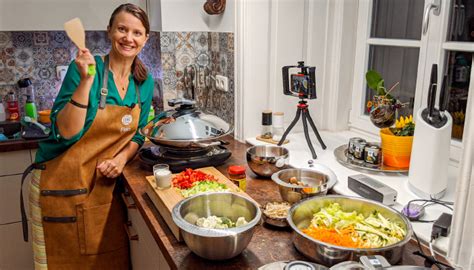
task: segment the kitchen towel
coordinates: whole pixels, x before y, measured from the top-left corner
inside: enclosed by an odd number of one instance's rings
[[[474,238],[474,213],[473,209],[474,207],[474,107],[472,95],[467,106],[464,130],[463,139],[463,151],[460,163],[460,170],[455,195],[455,205],[448,252],[448,258],[455,266],[464,269],[474,269],[474,250],[473,246]],[[471,84],[470,93],[474,93],[474,85]]]

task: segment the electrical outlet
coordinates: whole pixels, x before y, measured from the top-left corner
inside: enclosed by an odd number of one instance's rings
[[[216,75],[216,89],[223,91],[228,91],[228,78],[224,76],[220,75]]]
[[[62,81],[63,81],[65,76],[68,69],[68,66],[56,66],[56,72],[57,78],[61,80]]]

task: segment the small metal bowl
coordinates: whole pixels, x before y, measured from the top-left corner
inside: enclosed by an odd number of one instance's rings
[[[278,185],[281,196],[283,200],[292,204],[309,197],[317,195],[326,195],[329,188],[329,183],[330,177],[323,172],[311,169],[284,169],[272,175],[272,180]],[[305,186],[298,185],[290,183],[290,178],[296,177],[298,181],[303,182]]]
[[[262,214],[262,218],[264,222],[270,225],[277,227],[286,228],[284,227],[289,227],[288,221],[286,216],[281,218],[279,218],[271,217],[265,214],[265,210],[267,206],[267,205],[271,202],[267,203],[261,208]]]
[[[247,149],[246,155],[246,159],[249,167],[256,175],[263,177],[271,177],[274,173],[279,171],[288,167],[289,161],[289,150],[283,147],[279,146],[257,145],[259,146],[253,146]]]

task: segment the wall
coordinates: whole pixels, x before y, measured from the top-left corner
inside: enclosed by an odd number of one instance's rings
[[[234,124],[234,35],[230,33],[202,32],[163,32],[161,35],[161,52],[163,72],[163,89],[165,102],[170,99],[184,96],[191,97],[191,87],[185,87],[184,80],[184,69],[188,66],[195,65],[202,76],[198,76],[195,82],[195,99],[199,108],[204,111],[218,116],[225,120],[232,125]],[[210,85],[205,85],[203,76],[205,72],[214,77],[218,74],[228,77],[229,90],[225,92],[216,89],[214,79],[208,78]],[[163,107],[168,108],[166,102]]]
[[[316,85],[317,99],[308,101],[309,111],[318,129],[340,130],[347,128],[352,82],[355,51],[355,15],[357,14],[358,0],[271,0],[269,1],[238,1],[236,5],[236,24],[235,28],[236,52],[236,120],[236,137],[241,140],[259,135],[261,122],[261,111],[267,109],[284,112],[285,127],[289,125],[295,116],[297,108],[298,98],[284,95],[281,67],[291,65],[297,65],[297,61],[305,60],[306,66],[316,66]],[[303,128],[301,118],[291,132],[301,132]],[[317,140],[311,135],[313,141]]]
[[[223,14],[215,15],[209,15],[203,10],[203,6],[206,0],[160,0],[161,4],[161,31],[172,32],[179,32],[183,31],[188,32],[202,31],[221,32],[234,32],[235,8],[235,0],[227,0],[225,12]]]

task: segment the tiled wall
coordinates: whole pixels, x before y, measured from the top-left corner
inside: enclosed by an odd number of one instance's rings
[[[201,71],[208,70],[212,76],[219,74],[229,78],[229,92],[216,91],[212,78],[208,87],[201,81],[197,86],[195,93],[198,106],[203,110],[214,114],[233,124],[234,112],[234,42],[232,33],[188,32],[151,32],[149,41],[139,56],[148,68],[155,80],[155,96],[154,100],[160,108],[167,108],[166,103],[163,107],[163,96],[165,101],[170,98],[186,95],[186,90],[183,83],[183,72],[186,66],[196,64]],[[75,57],[77,50],[63,31],[48,31],[44,32],[0,32],[0,97],[4,96],[8,91],[13,90],[19,94],[15,83],[21,78],[30,77],[34,85],[36,93],[36,103],[40,110],[50,108],[59,90],[61,81],[56,77],[56,66],[69,64]],[[91,31],[86,33],[86,46],[96,55],[105,55],[110,49],[110,44],[105,31]]]
[[[56,66],[67,65],[74,59],[77,52],[77,49],[63,31],[49,31],[45,32],[0,32],[0,97],[4,97],[10,90],[14,90],[21,98],[21,94],[16,86],[16,82],[21,78],[29,77],[32,81],[35,88],[36,102],[39,110],[51,108],[60,87],[61,81],[56,75]],[[159,33],[150,33],[150,38],[140,55],[140,57],[148,68],[155,80],[155,95],[158,99],[163,96],[158,90],[158,85],[161,80],[160,42]],[[110,44],[105,31],[92,31],[86,33],[86,45],[94,55],[105,55],[110,49]],[[160,104],[163,102],[158,100]]]
[[[216,74],[222,75],[228,77],[229,81],[229,91],[227,92],[216,90],[214,80],[210,79],[210,83],[206,86],[203,76],[199,76],[196,83],[195,98],[199,107],[204,111],[218,116],[225,120],[232,125],[234,124],[234,37],[233,33],[200,32],[161,32],[161,52],[163,75],[164,101],[181,96],[190,96],[190,87],[186,88],[184,82],[184,70],[187,66],[195,64],[200,74],[209,73],[214,79]]]

